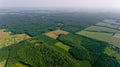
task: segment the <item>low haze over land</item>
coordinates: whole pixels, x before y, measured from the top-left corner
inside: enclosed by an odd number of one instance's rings
[[[25,7],[23,8],[27,7],[32,8],[30,7],[34,8],[33,7],[39,8],[37,7],[41,8],[45,8],[43,9],[48,8],[58,8],[56,9],[63,8],[79,8],[90,9],[99,10],[97,9],[109,10],[107,9],[111,10],[115,10],[113,11],[118,10],[119,10],[120,5],[120,1],[118,0],[0,0],[0,8],[10,8],[10,7],[14,8],[12,7],[16,8]]]

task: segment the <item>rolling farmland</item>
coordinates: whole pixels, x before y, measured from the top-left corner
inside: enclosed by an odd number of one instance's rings
[[[112,57],[116,58],[116,59],[120,64],[120,55],[119,51],[120,45],[120,28],[119,30],[120,23],[118,23],[114,20],[103,20],[103,22],[100,22],[93,26],[91,26],[87,28],[84,29],[84,30],[77,32],[77,34],[87,37],[97,40],[99,40],[105,42],[109,44],[109,46],[105,47],[104,52],[106,54]]]
[[[25,34],[21,34],[11,35],[11,32],[4,32],[3,28],[1,31],[0,29],[0,48],[5,47],[11,45],[15,43],[17,43],[21,41],[26,39],[31,38],[31,37]]]
[[[117,29],[119,28],[119,24],[114,24],[102,22],[99,23],[95,25],[106,27],[110,28]]]
[[[120,64],[120,54],[118,52],[107,47],[104,52],[105,53],[109,55],[110,56],[115,57],[118,61]]]
[[[116,28],[116,25],[111,25],[114,23],[117,24],[115,23],[117,22],[113,22],[109,20],[109,21],[108,23],[108,19],[107,22],[103,21],[105,22],[101,22],[95,25],[96,26],[91,26],[79,32],[76,33],[78,34],[89,37],[95,39],[103,41],[113,45],[120,48],[120,40],[119,35],[120,31],[117,26]]]
[[[2,12],[6,14],[2,15],[0,13],[0,67],[120,67],[120,53],[119,46],[120,48],[119,42],[120,44],[120,20],[118,15],[118,19],[112,15],[108,14],[97,13],[79,12],[64,12],[44,10],[31,10],[15,11],[5,12],[4,10]],[[106,18],[111,18],[116,20],[103,20]]]
[[[113,29],[105,27],[97,26],[91,26],[87,28],[84,30],[88,31],[92,31],[95,32],[93,31],[98,32],[111,33],[120,33],[120,30]]]

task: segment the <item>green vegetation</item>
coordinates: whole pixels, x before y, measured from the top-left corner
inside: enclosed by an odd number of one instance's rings
[[[14,9],[13,11],[11,10],[6,12],[6,10],[4,10],[0,12],[5,14],[0,14],[0,67],[120,67],[120,55],[119,51],[120,47],[120,40],[119,36],[120,30],[120,25],[119,14],[113,17],[113,14],[108,14],[80,12],[70,12],[68,13],[59,11],[39,10],[27,10],[23,11],[23,10],[18,11],[16,10],[14,15]],[[105,18],[111,18],[116,20],[105,20],[99,23],[99,21],[103,20]],[[77,34],[75,33],[78,32]]]
[[[83,61],[81,62],[80,63],[80,67],[92,67],[92,65],[88,62],[90,61]]]
[[[110,60],[114,60],[110,62],[108,62],[109,66],[111,65],[109,64],[114,64],[110,67],[118,65],[119,67],[119,65],[118,61],[114,58],[110,57],[112,56],[105,55],[104,57],[104,51],[107,45],[109,45],[109,44],[99,41],[95,40],[85,37],[77,35],[69,34],[67,35],[60,35],[58,39],[60,41],[66,44],[71,46],[70,50],[69,51],[70,54],[75,58],[80,60],[81,61],[89,61],[89,64],[90,62],[92,66],[95,67],[95,66],[99,67],[103,66],[101,67],[107,67],[103,65],[105,64],[101,64],[105,62],[106,64],[108,63],[104,60],[101,60],[104,58],[105,60],[105,57],[109,59]],[[113,63],[116,62],[115,64]]]
[[[33,37],[37,39],[35,40],[42,40],[48,44],[51,45],[53,45],[58,42],[58,41],[54,39],[44,35],[41,35]]]
[[[120,33],[120,31],[118,30],[112,29],[105,27],[95,26],[91,26],[87,28],[84,30],[93,31],[106,33]]]
[[[0,40],[0,48],[5,47],[11,45],[15,43],[17,43],[21,41],[26,39],[31,38],[31,37],[25,34],[17,34],[15,35],[11,35],[10,37],[4,38]]]
[[[109,41],[112,36],[112,34],[106,33],[93,32],[87,31],[81,31],[76,34],[78,34],[86,36],[92,38],[104,41]]]
[[[0,63],[0,67],[4,67],[6,60],[5,60],[1,62]]]
[[[116,58],[119,62],[120,64],[120,54],[116,51],[107,47],[104,52],[104,53],[108,54],[108,55]]]
[[[62,67],[70,66],[68,67],[79,67],[79,65],[78,64],[80,63],[77,64],[76,65],[77,61],[72,60],[72,58],[66,55],[55,48],[54,48],[49,45],[48,45],[44,42],[39,42],[37,41],[33,43],[34,42],[29,42],[31,41],[35,41],[34,38],[33,40],[29,39],[31,40],[26,40],[14,45],[9,46],[11,47],[7,47],[4,49],[9,49],[8,52],[9,50],[10,54],[8,53],[6,53],[10,55],[6,55],[9,57],[5,59],[7,60],[6,62],[6,66],[8,67],[12,67],[16,65],[17,64],[21,64],[26,66],[41,67],[41,66],[44,67],[49,67],[47,66],[51,67],[56,66],[54,67],[58,66],[57,67],[63,66]],[[39,43],[40,45],[41,46],[35,46],[32,44],[36,44],[34,43]],[[1,58],[3,56],[1,55],[0,55]],[[3,52],[2,49],[1,52]],[[3,58],[0,60],[1,61]],[[3,54],[4,56],[4,53]]]
[[[95,25],[98,25],[103,26],[115,29],[119,27],[119,25],[115,25],[107,23],[101,22]]]
[[[97,62],[96,63],[95,67],[119,67],[120,65],[119,65],[117,61],[116,63],[117,60],[116,59],[105,54],[103,54],[99,57],[99,61]]]
[[[9,14],[11,11],[7,13],[3,11],[4,15],[0,16],[0,28],[7,29],[6,31],[10,31],[13,33],[11,34],[16,34],[25,33],[29,35],[30,36],[35,36],[40,35],[44,33],[58,29],[63,29],[63,30],[75,33],[77,31],[82,30],[87,27],[92,25],[100,21],[102,19],[98,17],[100,16],[93,15],[90,13],[83,13],[85,14],[81,13],[82,14],[78,13],[63,13],[55,11],[55,14],[53,10],[53,13],[49,13],[49,11],[41,11],[43,12],[42,14],[40,10],[34,12],[34,9],[33,11],[31,10],[32,11],[28,10],[24,10],[26,11],[21,11],[15,12],[16,13],[18,14],[14,15],[16,14]],[[91,17],[88,16],[92,15],[91,16]],[[13,12],[15,11],[12,12],[13,13],[15,13]]]
[[[81,48],[75,47],[74,47],[69,50],[69,51],[72,56],[77,59],[82,60],[88,60],[89,58],[90,57],[86,54],[88,54],[87,51]]]
[[[115,46],[119,48],[120,47],[120,38],[114,37],[115,33],[119,33],[119,31],[116,30],[114,30],[110,28],[105,28],[104,30],[103,29],[104,27],[102,28],[101,27],[95,26],[94,27],[92,26],[92,27],[87,28],[84,30],[76,33],[81,35],[86,36],[94,39],[101,40],[101,41],[107,42],[114,45]],[[107,22],[106,24],[108,24]],[[91,31],[94,30],[94,31]],[[95,28],[93,29],[93,28]],[[103,22],[102,22],[103,23]],[[111,31],[111,32],[110,32]]]
[[[77,34],[85,36],[91,38],[102,41],[106,42],[106,43],[94,41],[95,42],[86,42],[86,41],[81,45],[84,46],[89,52],[89,54],[92,60],[91,63],[92,61],[93,66],[98,67],[105,67],[103,66],[108,67],[119,67],[120,60],[119,53],[120,43],[119,34],[117,35],[115,34],[120,33],[120,29],[119,31],[118,26],[120,25],[115,22],[111,21],[107,22],[109,21],[103,21],[105,22],[101,22],[95,25],[96,26],[91,26],[79,32],[77,32]],[[110,45],[112,45],[111,49],[110,47],[109,49]],[[108,62],[109,60],[109,64]],[[108,43],[110,44],[107,44]]]
[[[67,34],[69,35],[58,35],[60,36],[56,39],[70,46],[74,47],[75,46],[79,46],[81,44],[82,40],[83,39],[78,38],[78,37],[71,34]]]
[[[71,48],[70,47],[60,42],[56,43],[55,45],[65,50],[66,51],[67,51]]]
[[[72,33],[76,32],[80,30],[79,27],[70,26],[66,26],[61,29],[68,31]]]
[[[19,63],[16,63],[10,66],[13,67],[29,67],[27,66],[26,66],[18,62]]]

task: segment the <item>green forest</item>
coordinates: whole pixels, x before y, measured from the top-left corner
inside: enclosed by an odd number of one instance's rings
[[[0,44],[0,67],[120,67],[120,58],[119,60],[120,52],[120,48],[114,46],[114,44],[110,44],[110,43],[99,40],[85,36],[78,34],[75,33],[77,32],[85,30],[84,29],[96,24],[102,21],[106,18],[109,19],[113,19],[118,20],[115,22],[120,22],[118,14],[117,16],[112,17],[113,14],[95,13],[75,12],[77,13],[71,12],[72,13],[60,12],[55,12],[49,13],[49,11],[43,11],[46,13],[42,13],[42,11],[43,10],[39,10],[33,11],[28,10],[24,11],[16,11],[16,14],[11,14],[12,12],[13,11],[5,12],[5,14],[0,14],[0,30],[5,29],[4,31],[0,32],[0,40],[1,42],[3,38],[5,42],[5,44],[7,44],[7,40],[11,40],[10,36],[13,36],[17,34],[26,34],[26,37],[29,36],[28,38],[24,38],[20,41],[18,42],[14,42],[17,40],[12,39],[13,43],[4,47]],[[56,30],[63,30],[70,33],[64,34],[63,34],[59,32],[54,32],[49,36],[53,36],[57,34],[57,38],[55,39],[50,37],[44,34],[51,32]],[[4,37],[2,37],[3,33],[7,33],[10,32],[12,33],[8,36]],[[107,51],[109,52],[110,50],[117,54],[115,55],[107,53]],[[11,37],[14,38],[16,37]]]

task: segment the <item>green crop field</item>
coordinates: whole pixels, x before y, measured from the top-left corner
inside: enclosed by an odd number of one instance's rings
[[[112,24],[117,22],[114,21],[114,22],[110,20],[105,20],[102,22],[100,22],[95,25],[96,26],[91,26],[87,28],[84,29],[84,30],[77,32],[77,34],[85,36],[98,40],[106,42],[120,48],[120,41],[119,34],[120,32],[117,26],[116,25],[112,25]]]
[[[95,39],[102,41],[107,42],[110,44],[112,44],[117,47],[120,47],[120,39],[112,36],[112,34],[106,33],[93,32],[85,31],[81,31],[76,33],[78,34],[89,37]]]
[[[84,61],[80,62],[80,67],[92,67],[92,65],[87,61]]]
[[[76,33],[82,35],[96,39],[98,39],[104,41],[109,41],[110,39],[111,36],[112,38],[112,34],[104,33],[94,32],[84,31],[84,30]]]
[[[120,64],[120,54],[114,50],[111,49],[107,47],[104,52],[105,53],[116,58],[119,62]]]
[[[91,26],[87,28],[84,30],[94,31],[103,32],[107,32],[116,33],[120,33],[120,31],[118,30],[112,29],[105,27],[95,26]]]
[[[60,42],[57,42],[55,45],[65,50],[66,51],[68,51],[70,48],[70,46],[68,46]]]
[[[118,25],[114,25],[109,23],[100,22],[100,23],[95,24],[98,25],[107,27],[114,28],[118,28],[119,26]]]

